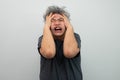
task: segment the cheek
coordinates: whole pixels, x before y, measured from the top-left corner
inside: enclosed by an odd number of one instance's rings
[[[63,25],[66,29],[66,26],[63,22]]]
[[[51,31],[52,30],[56,27],[52,25],[50,27]]]
[[[55,24],[51,24],[51,28],[54,28],[55,26]]]
[[[51,31],[53,28],[54,27],[50,27]]]
[[[65,31],[66,29],[65,25],[62,29]]]

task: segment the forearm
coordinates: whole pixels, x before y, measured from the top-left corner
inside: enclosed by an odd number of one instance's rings
[[[64,55],[69,58],[71,58],[75,56],[76,56],[79,51],[78,45],[74,35],[74,31],[72,27],[71,26],[70,24],[68,28],[67,26],[67,28],[64,40]]]
[[[40,50],[42,55],[47,58],[51,58],[55,56],[55,51],[56,53],[55,49],[55,45],[53,37],[50,30],[48,26],[45,26],[44,28],[42,41],[41,45],[41,49]]]

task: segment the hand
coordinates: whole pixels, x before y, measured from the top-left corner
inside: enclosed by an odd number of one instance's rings
[[[67,17],[63,14],[62,13],[65,24],[66,28],[71,27],[73,26],[71,24]]]
[[[51,21],[53,13],[51,13],[47,16],[46,17],[45,27],[49,27],[49,29],[51,25]]]

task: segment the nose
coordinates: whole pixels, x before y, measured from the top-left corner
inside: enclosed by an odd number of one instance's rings
[[[55,24],[60,24],[60,21],[59,20],[55,20],[54,23]]]

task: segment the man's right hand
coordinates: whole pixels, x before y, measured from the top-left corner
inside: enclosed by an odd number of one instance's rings
[[[51,24],[51,20],[53,16],[53,13],[51,13],[47,16],[46,17],[45,27],[49,27],[50,29]]]

